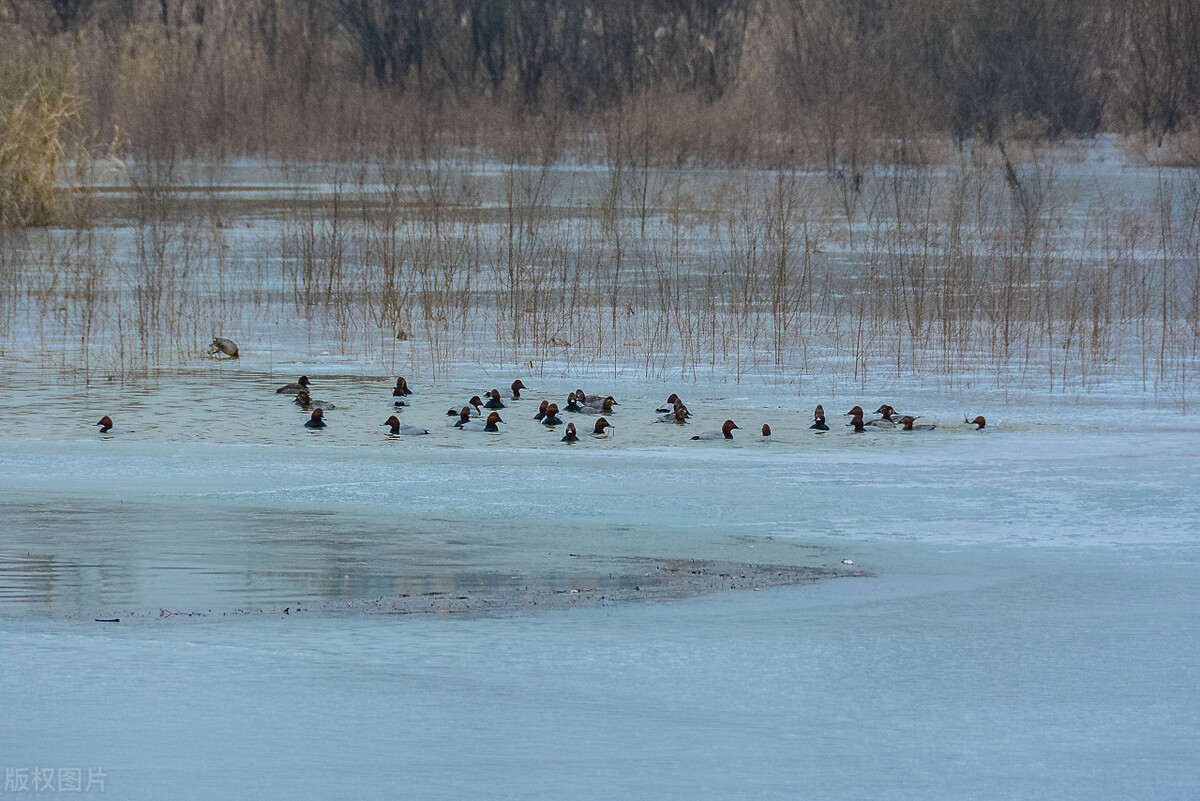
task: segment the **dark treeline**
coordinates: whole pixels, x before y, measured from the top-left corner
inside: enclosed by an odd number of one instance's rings
[[[828,142],[825,158],[843,160],[848,141],[861,136],[900,140],[1079,136],[1104,131],[1145,132],[1156,138],[1193,128],[1200,110],[1200,0],[264,0],[0,0],[0,78],[37,66],[70,71],[85,113],[81,114],[91,141],[119,140],[135,149],[165,147],[217,155],[237,152],[342,155],[356,143],[390,143],[433,128],[479,138],[509,115],[553,121],[575,131],[598,130],[606,118],[638,108],[667,120],[655,130],[661,140],[707,128],[702,142],[748,140],[779,131],[802,131],[806,142]]]

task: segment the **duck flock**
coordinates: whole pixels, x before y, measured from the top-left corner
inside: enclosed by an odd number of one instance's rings
[[[574,444],[581,440],[576,422],[563,420],[563,415],[584,415],[597,418],[580,424],[592,438],[608,438],[616,428],[607,418],[619,404],[613,395],[588,394],[580,388],[569,393],[562,407],[548,399],[541,400],[533,420],[549,429],[565,425],[561,443]],[[506,424],[499,410],[510,409],[498,389],[492,389],[481,396],[472,396],[460,407],[452,407],[445,412],[446,417],[456,418],[451,426],[465,432],[500,433],[499,424]],[[933,431],[938,425],[929,423],[918,424],[919,415],[900,415],[892,405],[882,404],[873,414],[878,416],[866,421],[863,406],[855,405],[844,415],[851,419],[844,425],[854,433],[889,430],[908,432]],[[297,381],[278,387],[275,394],[293,397],[293,403],[311,414],[303,424],[308,429],[321,429],[327,426],[325,414],[338,408],[333,403],[313,398],[310,392],[312,381],[303,374]],[[394,411],[381,425],[388,429],[386,436],[419,436],[430,434],[429,428],[401,423],[398,413],[412,404],[413,391],[402,375],[391,392]],[[673,393],[655,411],[655,422],[688,427],[693,416],[678,394]],[[743,430],[731,419],[726,419],[719,430],[706,431],[690,436],[691,440],[734,440],[734,431]],[[810,430],[822,432],[831,430],[823,406],[817,405]],[[518,379],[511,384],[511,401],[522,400],[521,391],[528,388]],[[986,419],[981,415],[969,420],[964,417],[963,423],[982,431],[986,426]],[[106,415],[96,424],[105,435],[114,427],[112,416]],[[772,435],[769,424],[762,424],[761,438],[768,441]]]

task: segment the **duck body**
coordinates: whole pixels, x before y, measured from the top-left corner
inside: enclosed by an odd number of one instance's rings
[[[319,429],[327,426],[323,418],[323,410],[319,408],[313,409],[313,410],[309,420],[305,421],[303,425],[307,428],[314,429]]]
[[[568,395],[568,398],[563,411],[574,413],[580,413],[584,411],[584,408],[579,404],[577,395],[574,391]]]
[[[823,431],[828,431],[829,427],[823,417],[814,418],[814,423],[810,426],[810,430]]]
[[[664,405],[658,407],[655,411],[660,414],[671,413],[677,404],[683,404],[678,394],[672,393],[667,399]]]
[[[903,431],[932,431],[936,429],[936,424],[930,424],[914,425],[915,418],[911,416],[904,416],[899,419]]]
[[[294,402],[302,408],[306,410],[315,409],[321,409],[326,411],[336,409],[335,404],[322,400],[316,400],[312,399],[307,391],[302,390],[296,394]]]
[[[726,420],[720,431],[709,431],[693,436],[691,440],[733,440],[732,431],[740,428],[731,420]]]
[[[498,389],[493,389],[488,392],[489,400],[483,404],[484,408],[495,410],[506,408],[506,406],[502,401]]]

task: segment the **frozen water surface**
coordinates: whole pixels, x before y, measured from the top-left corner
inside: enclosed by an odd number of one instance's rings
[[[649,422],[671,386],[621,380],[616,438],[568,446],[530,418],[539,398],[617,386],[598,377],[536,380],[494,437],[449,430],[446,408],[502,380],[468,376],[420,387],[400,418],[431,427],[429,437],[390,440],[384,433],[392,376],[314,374],[315,395],[338,403],[324,432],[303,430],[304,413],[272,390],[292,375],[259,372],[251,364],[60,395],[36,374],[11,375],[2,394],[9,421],[1,450],[0,616],[4,767],[99,767],[108,794],[123,798],[801,797],[824,798],[1194,798],[1200,787],[1200,655],[1197,527],[1191,493],[1200,443],[1181,416],[1131,397],[1008,402],[985,393],[947,397],[911,388],[865,393],[943,423],[931,434],[850,434],[835,414],[861,397],[806,398],[773,387],[698,383],[679,386],[697,418],[685,428]],[[830,566],[848,557],[874,576],[649,604],[476,616],[282,613],[282,609],[398,594],[487,592],[514,586],[621,586],[641,580],[628,568],[598,568],[589,557],[684,557]],[[689,441],[729,416],[743,426],[734,443]],[[815,400],[824,400],[835,429],[820,436],[806,429]],[[964,411],[988,413],[989,429],[978,434],[958,424]],[[102,439],[89,424],[107,411],[118,420],[115,435]],[[759,441],[760,423],[771,422],[776,441]]]

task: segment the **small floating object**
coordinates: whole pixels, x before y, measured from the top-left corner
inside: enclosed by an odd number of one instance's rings
[[[230,358],[238,358],[239,352],[237,344],[232,340],[227,338],[214,336],[208,351],[210,355],[223,354]]]
[[[849,559],[844,559],[840,562],[845,565],[853,565],[853,561]]]
[[[107,619],[97,618],[93,621],[103,623],[119,623],[121,618],[111,618]]]

